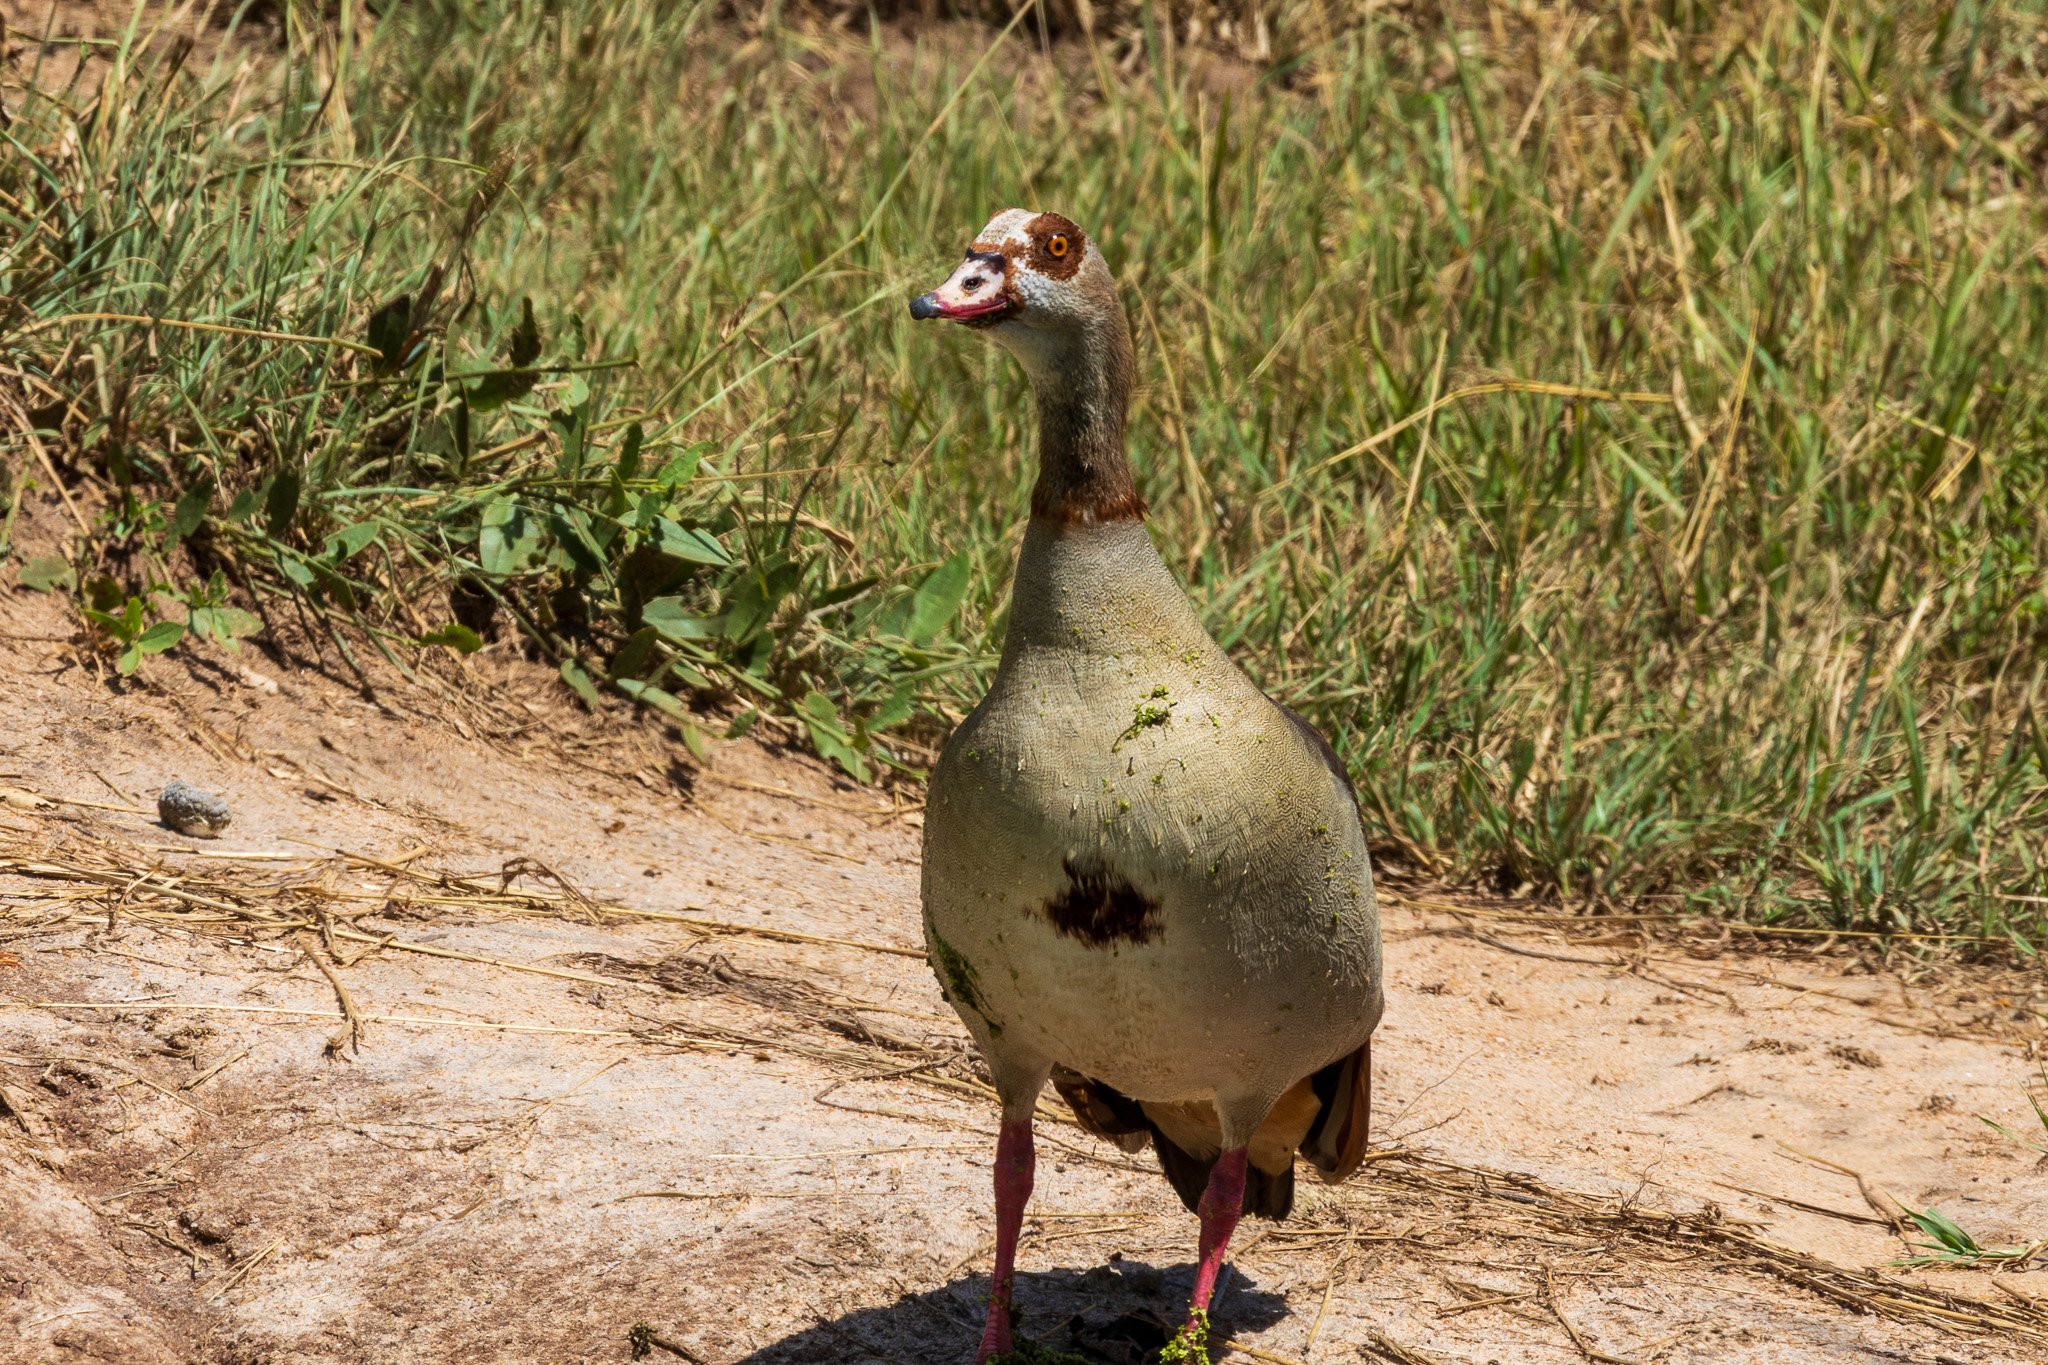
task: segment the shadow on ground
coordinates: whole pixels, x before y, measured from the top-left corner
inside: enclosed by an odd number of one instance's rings
[[[1067,1270],[1019,1274],[1016,1295],[1020,1336],[1101,1365],[1151,1365],[1183,1315],[1193,1276],[1192,1264],[1162,1270],[1125,1257],[1084,1271]],[[822,1322],[745,1356],[735,1365],[969,1365],[982,1324],[989,1279],[985,1275],[961,1278],[944,1287]],[[1253,1333],[1275,1324],[1289,1313],[1283,1297],[1258,1288],[1233,1267],[1226,1271],[1215,1316],[1215,1331],[1224,1337]]]

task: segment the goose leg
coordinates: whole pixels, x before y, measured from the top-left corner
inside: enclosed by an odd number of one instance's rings
[[[995,1259],[990,1281],[988,1314],[975,1362],[980,1365],[1013,1350],[1012,1309],[1015,1259],[1023,1214],[1033,1187],[1035,1160],[1032,1124],[1038,1097],[1050,1072],[1050,1064],[995,1054],[983,1044],[1003,1107],[993,1177],[996,1207]]]
[[[1208,1309],[1224,1260],[1227,1245],[1241,1217],[1247,1174],[1248,1150],[1242,1145],[1221,1152],[1197,1209],[1201,1224],[1198,1267],[1190,1307],[1189,1332],[1195,1332]]]
[[[1187,1322],[1180,1337],[1188,1360],[1207,1360],[1208,1314],[1230,1240],[1242,1216],[1248,1175],[1249,1143],[1272,1107],[1272,1096],[1254,1094],[1218,1095],[1216,1103],[1220,1132],[1220,1151],[1196,1210],[1200,1221],[1199,1259]]]
[[[1032,1189],[1035,1159],[1031,1119],[1028,1114],[1017,1121],[1006,1117],[1000,1129],[994,1175],[997,1221],[994,1269],[991,1276],[988,1314],[976,1361],[980,1365],[1013,1349],[1011,1318],[1015,1255],[1024,1211]]]

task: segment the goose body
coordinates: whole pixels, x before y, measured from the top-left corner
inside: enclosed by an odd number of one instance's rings
[[[1364,833],[1347,775],[1326,741],[1301,718],[1268,698],[1211,638],[1148,534],[1122,441],[1132,364],[1128,329],[1107,266],[1076,224],[1058,215],[1009,210],[984,228],[947,284],[912,303],[914,317],[949,317],[988,333],[1023,363],[1038,402],[1040,473],[1013,584],[1008,638],[992,689],[948,741],[931,779],[922,852],[924,921],[929,955],[942,987],[988,1061],[1005,1114],[997,1158],[997,1263],[979,1361],[1010,1350],[1008,1311],[1017,1230],[1032,1179],[1031,1113],[1050,1079],[1084,1126],[1133,1152],[1152,1144],[1165,1174],[1202,1223],[1201,1254],[1188,1330],[1198,1338],[1228,1235],[1243,1211],[1284,1218],[1292,1204],[1297,1150],[1331,1180],[1350,1174],[1363,1156],[1369,1108],[1369,1039],[1382,1011],[1380,934]]]
[[[1289,713],[1268,699],[1210,638],[1139,521],[1031,527],[1019,559],[1006,649],[992,690],[948,742],[932,778],[925,826],[924,895],[927,935],[948,995],[985,1051],[1040,1057],[1143,1103],[1213,1102],[1219,1093],[1273,1102],[1310,1074],[1363,1046],[1380,1014],[1377,918],[1364,838],[1347,786]]]

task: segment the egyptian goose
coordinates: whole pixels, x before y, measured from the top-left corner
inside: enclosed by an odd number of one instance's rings
[[[1297,1151],[1332,1182],[1355,1171],[1367,1144],[1370,1036],[1382,1013],[1382,952],[1366,841],[1350,779],[1327,742],[1306,721],[1267,697],[1213,641],[1151,540],[1123,443],[1134,352],[1118,290],[1097,246],[1071,219],[1012,209],[990,220],[946,283],[910,303],[914,319],[951,319],[985,334],[1020,361],[1035,393],[1040,468],[1015,575],[1007,638],[992,689],[950,738],[931,777],[924,831],[922,893],[928,953],[944,991],[986,1058],[1003,1108],[994,1175],[998,1227],[989,1308],[977,1364],[1010,1351],[1014,1252],[1033,1177],[1032,1114],[1049,1078],[1085,1128],[1135,1153],[1150,1142],[1181,1201],[1200,1218],[1199,1257],[1182,1355],[1201,1358],[1208,1308],[1229,1238],[1242,1213],[1282,1219],[1291,1209]]]

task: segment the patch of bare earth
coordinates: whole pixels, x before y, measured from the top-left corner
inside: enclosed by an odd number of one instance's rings
[[[691,779],[660,731],[583,721],[487,652],[461,715],[409,688],[370,703],[313,669],[285,669],[257,652],[157,662],[145,684],[114,686],[77,658],[61,603],[18,593],[0,604],[0,995],[0,1359],[28,1361],[617,1361],[643,1322],[657,1357],[709,1363],[968,1361],[989,1258],[993,1105],[918,951],[916,794],[876,795],[750,741],[727,745]],[[1391,885],[1385,897],[1392,998],[1376,1054],[1378,1152],[1349,1186],[1308,1184],[1291,1223],[1246,1225],[1217,1318],[1248,1359],[1285,1362],[2026,1361],[2048,1360],[2048,1272],[1902,1272],[1888,1198],[1941,1207],[1988,1246],[2048,1236],[2048,1177],[1975,1115],[2018,1125],[2043,1030],[2039,976],[1952,971],[1921,985],[1839,954],[1798,958],[1574,928]],[[1130,1361],[1187,1292],[1195,1228],[1153,1169],[1047,1115],[1020,1294],[1028,1333]],[[186,840],[153,822],[153,794],[174,776],[226,794],[237,820],[220,842]]]

